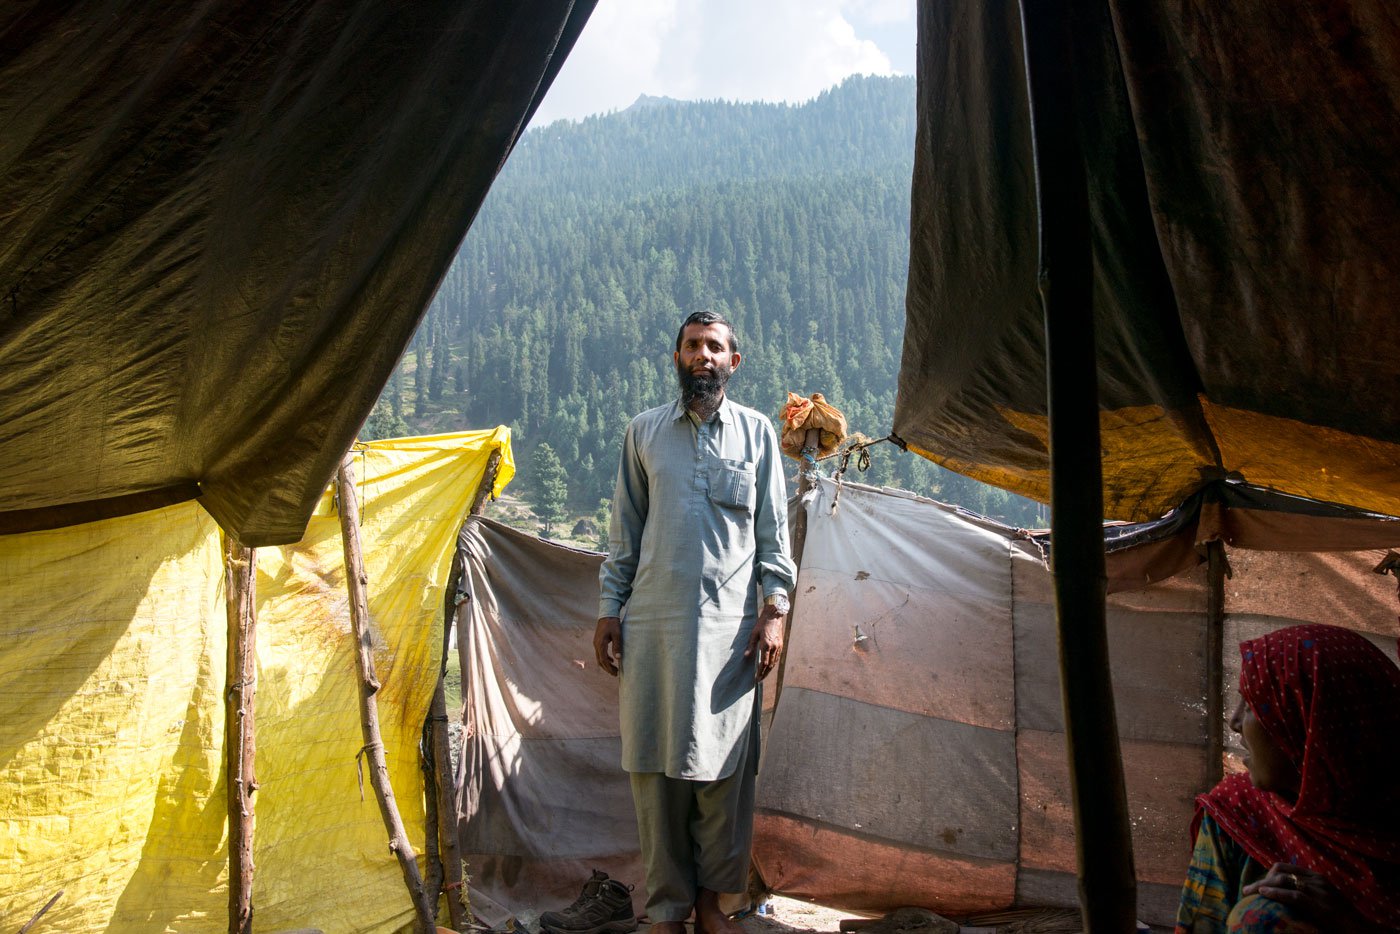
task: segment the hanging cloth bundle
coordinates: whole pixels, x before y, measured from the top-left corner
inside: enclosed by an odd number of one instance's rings
[[[828,403],[821,393],[814,393],[808,398],[789,392],[787,401],[782,410],[781,446],[784,453],[796,459],[801,459],[807,431],[813,429],[820,430],[817,457],[824,457],[835,453],[847,435],[846,417],[837,409]]]

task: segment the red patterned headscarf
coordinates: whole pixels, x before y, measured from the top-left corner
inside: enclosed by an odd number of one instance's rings
[[[1248,854],[1267,866],[1275,862],[1291,863],[1324,875],[1361,913],[1374,921],[1400,928],[1400,668],[1362,635],[1337,627],[1316,624],[1292,627],[1241,643],[1241,694],[1265,730],[1296,768],[1301,780],[1296,801],[1255,788],[1247,774],[1230,776],[1197,801]]]

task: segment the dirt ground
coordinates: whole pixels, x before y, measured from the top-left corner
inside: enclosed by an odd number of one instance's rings
[[[772,909],[771,914],[750,916],[739,923],[748,934],[837,934],[841,920],[863,917],[852,912],[836,910],[780,896],[771,896],[768,903]],[[1077,913],[1051,911],[1041,913],[1011,911],[991,914],[984,920],[960,927],[962,934],[1067,934],[1081,930]],[[932,928],[919,926],[908,928],[886,923],[870,930],[893,934],[929,934]]]
[[[851,913],[835,910],[780,896],[771,896],[768,901],[771,911],[766,914],[753,914],[741,920],[740,925],[749,934],[831,934],[838,934],[840,920],[857,916]],[[524,930],[538,933],[537,912],[525,912],[518,917]],[[639,929],[639,934],[646,934],[650,925],[643,923]]]
[[[765,914],[753,914],[741,920],[739,925],[749,934],[837,934],[841,919],[855,917],[852,913],[830,909],[804,902],[779,896],[771,896],[768,902],[772,912]],[[535,912],[528,912],[518,917],[526,931],[535,932],[539,930]],[[639,934],[647,934],[650,925],[643,923],[639,929]],[[692,924],[686,928],[691,931]]]
[[[797,900],[774,895],[768,899],[769,913],[748,915],[739,922],[746,934],[839,934],[841,920],[863,917],[852,912],[832,909]],[[992,914],[970,926],[961,927],[962,934],[1070,934],[1081,930],[1077,913],[1053,910],[1038,912],[1012,910]],[[520,930],[538,934],[537,913],[528,912],[519,916]],[[929,928],[914,928],[902,934],[930,934]],[[637,934],[647,934],[650,926],[644,923]],[[886,929],[885,934],[895,934],[892,929]],[[694,929],[688,924],[688,931]]]
[[[765,915],[753,915],[739,922],[748,934],[783,934],[787,932],[819,932],[825,934],[839,931],[839,920],[856,916],[848,912],[843,912],[780,896],[771,896],[767,903],[772,909],[772,913]]]

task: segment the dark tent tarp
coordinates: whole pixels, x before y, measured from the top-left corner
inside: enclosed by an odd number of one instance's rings
[[[1237,482],[1217,481],[1207,484],[1164,517],[1144,523],[1104,526],[1107,585],[1109,593],[1137,590],[1192,570],[1207,560],[1207,544],[1217,541],[1234,549],[1300,553],[1328,553],[1400,547],[1400,518],[1299,498]],[[1049,532],[1028,533],[1047,560],[1053,546]]]
[[[1086,20],[1076,24],[1074,109],[1085,158],[1091,213],[1106,515],[1140,521],[1161,516],[1206,482],[1229,474],[1292,494],[1400,514],[1400,261],[1400,6],[1380,0],[1295,0],[1266,4],[1182,4],[1151,0],[1082,4]],[[1020,18],[1015,1],[920,4],[919,92],[906,333],[894,428],[915,450],[961,472],[1038,499],[1049,499],[1043,318],[1037,291],[1037,212]]]
[[[249,546],[297,541],[317,500],[398,359],[489,186],[590,14],[594,0],[429,0],[402,4],[383,0],[166,3],[114,0],[94,3],[18,2],[0,9],[0,446],[0,531],[48,527],[157,506],[195,495],[221,524]]]

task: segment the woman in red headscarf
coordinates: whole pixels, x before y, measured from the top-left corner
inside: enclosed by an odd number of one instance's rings
[[[1215,934],[1219,932],[1363,932],[1400,930],[1400,668],[1363,636],[1334,626],[1308,625],[1287,628],[1241,644],[1240,702],[1230,724],[1241,735],[1248,773],[1231,776],[1197,799],[1196,842],[1178,913],[1176,934]]]

